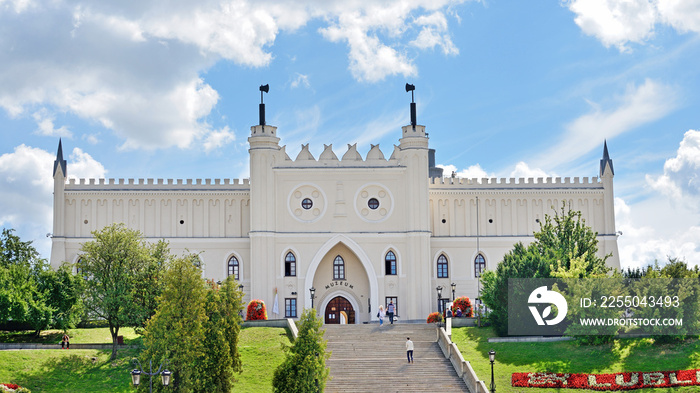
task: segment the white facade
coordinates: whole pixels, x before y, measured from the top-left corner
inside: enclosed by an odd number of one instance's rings
[[[67,181],[61,143],[54,168],[54,221],[51,265],[78,261],[81,244],[91,240],[91,232],[120,221],[154,241],[165,238],[174,253],[201,252],[204,277],[222,281],[229,273],[229,263],[235,256],[240,283],[244,286],[245,300],[262,299],[267,304],[269,318],[285,317],[285,305],[296,305],[296,315],[311,305],[310,287],[316,288],[314,304],[328,324],[342,320],[357,324],[376,319],[377,306],[395,298],[399,319],[424,319],[438,307],[436,287],[443,286],[443,298],[451,297],[450,284],[456,284],[456,296],[478,297],[475,261],[480,253],[487,268],[492,270],[517,241],[529,243],[545,214],[554,215],[563,202],[582,213],[586,223],[598,233],[600,255],[612,253],[609,265],[620,268],[613,205],[613,168],[605,147],[599,178],[493,179],[429,178],[430,153],[424,125],[402,127],[402,136],[388,160],[375,144],[363,159],[353,144],[339,159],[328,145],[317,160],[304,145],[294,161],[287,155],[276,134],[276,127],[259,125],[250,128],[250,180],[79,179]],[[276,290],[279,297],[279,314],[272,313]]]

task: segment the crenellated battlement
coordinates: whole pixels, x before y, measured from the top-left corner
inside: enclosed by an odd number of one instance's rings
[[[112,178],[108,179],[103,178],[95,179],[84,179],[68,178],[66,182],[66,190],[92,190],[96,189],[107,190],[122,190],[126,189],[131,190],[180,190],[184,189],[203,190],[211,189],[214,190],[248,190],[250,187],[249,179],[165,179],[142,178],[136,179],[132,178],[128,179],[121,178],[117,179]]]
[[[564,188],[602,188],[603,184],[598,177],[576,177],[572,178],[568,177],[526,178],[470,178],[445,177],[441,178],[430,178],[429,183],[431,189],[443,189],[452,188],[456,189],[471,188],[477,189],[481,188],[488,189],[498,188],[521,189],[535,188],[542,189],[553,188],[551,189]]]

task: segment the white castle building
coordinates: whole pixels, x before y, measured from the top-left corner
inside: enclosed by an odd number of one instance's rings
[[[165,179],[69,179],[60,141],[54,168],[54,212],[51,263],[55,268],[65,261],[75,263],[80,257],[81,244],[92,239],[91,232],[118,221],[140,231],[148,240],[166,239],[174,253],[200,252],[204,277],[219,280],[233,274],[243,287],[246,301],[260,298],[267,304],[269,318],[296,317],[313,304],[327,323],[361,323],[376,319],[377,306],[394,301],[399,319],[423,320],[452,295],[452,283],[457,296],[478,297],[478,277],[483,269],[494,269],[516,242],[530,243],[544,216],[559,211],[562,203],[582,212],[582,216],[598,235],[600,256],[610,253],[609,266],[620,268],[613,205],[613,166],[605,144],[598,178],[468,179],[442,176],[442,170],[436,167],[425,126],[415,124],[415,107],[412,103],[412,124],[402,128],[398,146],[386,155],[374,144],[364,158],[352,144],[339,159],[328,144],[317,159],[305,144],[295,159],[291,159],[280,145],[276,127],[265,124],[263,103],[259,125],[253,126],[249,137],[250,179]],[[272,313],[276,297],[279,301],[279,314]],[[438,297],[437,287],[443,287],[441,301]]]

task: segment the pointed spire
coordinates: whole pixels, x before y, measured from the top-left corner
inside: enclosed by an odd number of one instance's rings
[[[604,148],[603,157],[600,161],[600,176],[602,177],[604,174],[606,170],[606,166],[609,166],[611,174],[614,176],[613,162],[612,161],[609,156],[607,145],[607,140],[605,140],[604,143]]]
[[[604,140],[604,147],[603,160],[609,160],[609,155],[607,145],[607,140]]]
[[[55,177],[59,164],[62,170],[62,174],[64,177],[68,174],[66,170],[67,164],[66,160],[63,159],[62,144],[62,142],[60,138],[57,152],[56,159],[54,162],[53,176]]]

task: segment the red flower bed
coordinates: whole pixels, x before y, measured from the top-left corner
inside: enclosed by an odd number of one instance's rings
[[[1,385],[3,385],[10,389],[15,390],[19,388],[19,385],[6,383],[2,383]]]
[[[437,312],[430,313],[427,319],[427,323],[443,322],[443,317],[441,313]]]
[[[473,308],[469,298],[465,296],[456,298],[453,302],[452,307],[453,316],[457,316],[456,311],[458,307],[461,311],[461,317],[473,317]]]
[[[265,305],[262,300],[254,299],[248,304],[247,309],[246,321],[261,320],[267,320],[268,318]]]
[[[511,383],[513,387],[565,388],[598,390],[599,391],[630,390],[645,388],[663,388],[683,386],[700,386],[700,369],[689,370],[644,372],[623,372],[611,374],[583,374],[547,373],[513,373]]]

